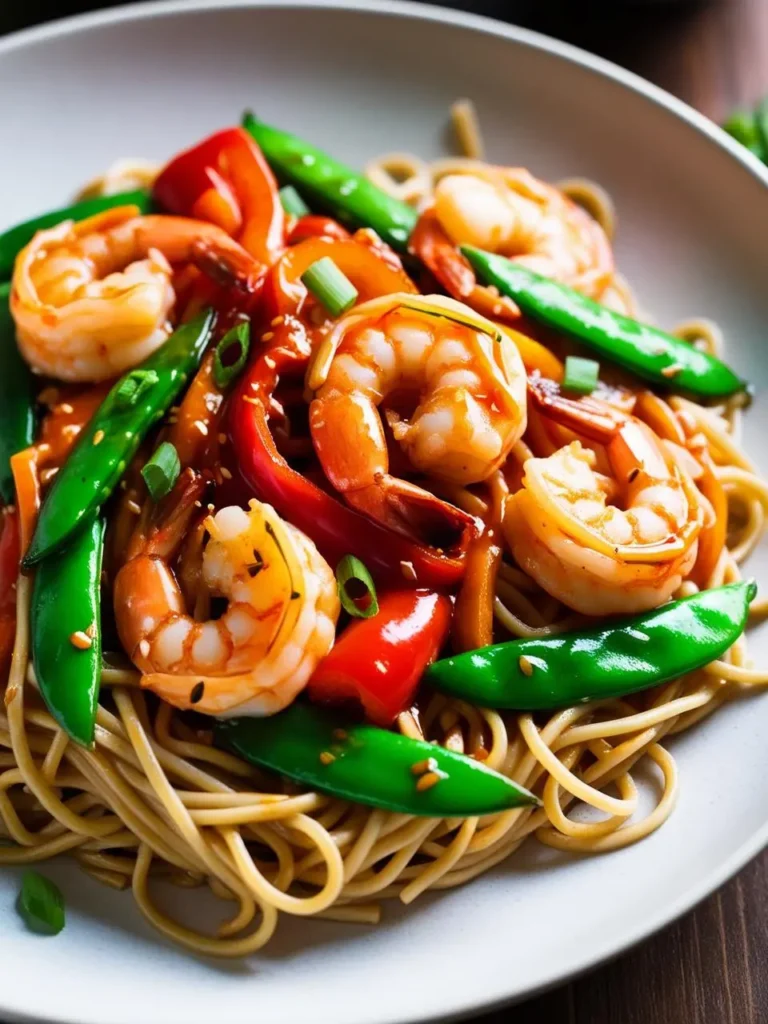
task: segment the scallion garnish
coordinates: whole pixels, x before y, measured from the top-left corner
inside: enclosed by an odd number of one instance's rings
[[[35,871],[29,870],[24,873],[17,901],[17,910],[29,929],[40,934],[55,935],[63,930],[65,923],[65,911],[63,895],[58,887],[49,879]]]
[[[137,369],[126,374],[119,384],[114,396],[114,404],[120,408],[126,408],[135,405],[143,394],[158,383],[159,377],[156,371]]]
[[[219,388],[224,389],[240,374],[246,363],[250,345],[250,323],[244,320],[227,332],[218,344],[214,352],[213,371],[214,381]]]
[[[599,369],[599,363],[593,360],[574,356],[567,356],[565,364],[565,372],[562,384],[563,390],[583,394],[591,394],[595,389],[598,383]]]
[[[178,452],[173,444],[169,442],[163,442],[156,450],[150,459],[144,466],[141,471],[143,477],[153,501],[158,501],[164,497],[171,491],[179,476],[181,468]]]
[[[339,596],[343,608],[353,617],[368,618],[375,616],[378,612],[379,608],[374,581],[364,563],[353,555],[349,554],[344,556],[338,564],[336,570],[336,577]],[[357,595],[349,593],[348,585],[353,581],[358,585],[356,589],[363,592]]]
[[[332,316],[337,317],[344,313],[353,306],[358,297],[358,291],[347,277],[337,266],[331,258],[326,256],[312,264],[301,276],[301,280],[312,294],[321,302]]]
[[[287,185],[279,190],[279,197],[282,205],[285,212],[296,217],[302,217],[310,213],[310,209],[293,185]]]

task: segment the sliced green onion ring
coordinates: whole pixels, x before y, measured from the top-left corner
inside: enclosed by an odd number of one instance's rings
[[[219,388],[224,389],[241,373],[247,361],[250,345],[250,325],[249,321],[243,321],[227,332],[219,342],[214,352],[213,371],[214,381]],[[235,357],[235,353],[238,349],[240,353]]]
[[[158,501],[170,493],[180,474],[181,468],[179,456],[175,446],[169,442],[163,442],[144,466],[141,471],[143,477],[153,501]]]
[[[301,276],[301,281],[307,288],[325,307],[333,317],[338,317],[351,308],[358,298],[358,291],[351,282],[330,257],[326,256],[312,264]]]
[[[294,186],[287,185],[279,190],[279,197],[282,205],[285,212],[296,217],[303,217],[310,213],[310,209]]]
[[[374,582],[369,571],[362,561],[353,555],[349,554],[344,556],[338,564],[336,570],[336,577],[339,596],[342,606],[351,616],[359,618],[369,618],[374,616],[380,611]],[[348,583],[353,580],[357,581],[364,589],[369,599],[366,607],[360,607],[359,600],[350,596],[347,587]]]
[[[143,395],[159,381],[159,377],[156,371],[137,369],[125,376],[115,396],[114,401],[118,408],[124,409],[137,403]]]
[[[17,910],[29,929],[42,935],[55,935],[63,930],[65,923],[65,908],[63,895],[56,884],[36,871],[29,870],[24,873],[17,901]]]
[[[563,390],[585,395],[590,394],[594,391],[598,383],[600,365],[597,361],[575,356],[567,356],[565,364],[565,371],[562,386]]]

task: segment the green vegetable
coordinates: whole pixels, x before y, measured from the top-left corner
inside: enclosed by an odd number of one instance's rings
[[[32,659],[40,692],[51,714],[71,738],[89,748],[93,743],[102,666],[101,621],[101,572],[104,530],[103,520],[96,518],[79,531],[68,546],[55,558],[42,563],[35,576],[31,602],[31,643]]]
[[[750,603],[757,593],[754,582],[746,581],[697,593],[627,621],[541,639],[517,640],[487,647],[437,661],[428,668],[424,680],[438,691],[489,707],[531,711],[556,709],[591,700],[620,697],[672,680],[713,661],[730,648],[745,629]]]
[[[0,281],[11,276],[16,256],[31,240],[38,231],[51,228],[67,220],[79,221],[107,210],[125,205],[137,205],[141,213],[149,213],[153,206],[149,191],[140,190],[84,200],[69,207],[53,211],[22,223],[0,234]]]
[[[599,373],[599,363],[593,360],[572,356],[567,356],[565,363],[564,378],[562,384],[563,390],[585,395],[590,394],[594,391],[598,383]]]
[[[506,258],[464,245],[461,249],[484,284],[496,286],[501,293],[513,299],[525,314],[551,328],[574,338],[600,355],[658,386],[686,392],[702,398],[715,398],[728,396],[744,389],[746,384],[723,362],[680,339],[608,309],[568,287],[546,278]]]
[[[488,814],[539,802],[532,794],[505,777],[466,756],[369,725],[348,723],[300,701],[274,717],[218,720],[215,727],[216,740],[247,760],[308,786],[354,802],[379,807],[398,813],[439,817],[465,817]]]
[[[756,153],[763,162],[768,162],[768,96],[760,102],[756,108],[754,116],[758,140],[758,150]]]
[[[153,501],[157,502],[170,493],[179,477],[181,466],[177,450],[171,442],[163,442],[140,471]]]
[[[211,311],[178,328],[160,349],[147,359],[140,369],[157,374],[157,382],[143,392],[135,403],[125,404],[125,391],[122,380],[114,386],[87,426],[81,432],[67,460],[56,476],[42,507],[35,532],[23,564],[27,570],[65,546],[83,523],[92,517],[111,494],[148,431],[161,419],[199,363],[209,341],[215,317]]]
[[[349,554],[344,556],[338,564],[336,570],[336,577],[339,596],[342,605],[347,612],[354,617],[367,619],[375,616],[379,610],[379,605],[374,581],[365,564],[355,556]],[[368,603],[364,607],[360,607],[359,602],[360,598],[353,598],[348,591],[348,583],[353,580],[357,581],[363,588],[368,599]]]
[[[14,485],[10,465],[10,457],[33,443],[35,431],[34,392],[32,375],[17,347],[15,325],[9,309],[10,285],[0,285],[0,499],[8,505],[14,500]]]
[[[243,321],[228,331],[218,344],[214,352],[213,373],[214,381],[219,388],[223,390],[241,373],[246,364],[250,346],[250,322]]]
[[[332,317],[338,317],[353,306],[358,296],[358,291],[330,257],[326,256],[313,263],[301,276],[301,280],[312,294],[323,304]]]
[[[155,386],[159,380],[158,374],[153,370],[137,369],[129,372],[119,381],[114,397],[115,406],[122,410],[126,409],[137,404],[145,393]]]
[[[17,910],[29,929],[40,934],[53,936],[61,932],[65,924],[65,909],[63,896],[57,885],[44,876],[33,870],[26,870],[23,875],[21,887],[17,901]]]
[[[765,159],[765,152],[754,112],[740,110],[734,112],[723,125],[725,131],[761,159]]]
[[[279,190],[279,195],[284,211],[296,217],[302,217],[310,213],[310,210],[296,189],[291,185],[287,185]]]
[[[312,208],[320,208],[351,227],[370,227],[386,242],[399,252],[406,252],[408,241],[418,219],[418,213],[408,205],[388,195],[364,177],[308,143],[288,133],[259,121],[250,113],[245,113],[242,123],[260,147],[279,179],[298,188],[306,198]]]

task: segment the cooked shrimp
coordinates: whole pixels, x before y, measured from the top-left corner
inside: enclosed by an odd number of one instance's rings
[[[505,255],[537,272],[566,284],[593,298],[598,298],[612,280],[614,267],[611,248],[604,231],[593,218],[556,188],[537,179],[526,170],[478,164],[463,173],[448,174],[437,183],[434,193],[434,213],[440,225],[455,245],[467,244]]]
[[[415,471],[463,486],[485,480],[501,465],[526,427],[526,375],[519,353],[508,336],[458,302],[434,296],[420,298],[402,294],[375,300],[358,307],[337,325],[330,342],[331,356],[320,353],[308,382],[317,392],[310,408],[310,429],[317,454],[331,483],[354,506],[396,530],[410,535],[418,517],[444,513],[459,528],[467,523],[467,516],[414,485],[390,475],[386,436],[378,408],[386,403],[388,427]]]
[[[549,593],[573,609],[591,615],[641,612],[661,605],[673,595],[695,564],[703,517],[700,499],[688,474],[645,423],[594,398],[576,401],[563,398],[552,383],[533,379],[529,390],[533,404],[543,413],[604,446],[612,476],[607,478],[595,470],[595,453],[576,439],[547,458],[531,458],[524,465],[523,487],[507,501],[504,525],[507,540],[519,565]]]
[[[175,301],[170,264],[193,263],[212,276],[250,292],[258,288],[265,269],[217,226],[185,218],[155,215],[138,217],[135,207],[121,207],[77,223],[69,221],[37,234],[15,261],[10,307],[16,324],[19,347],[25,359],[36,372],[67,381],[96,382],[114,377],[141,362],[164,342],[170,333],[169,317]]]
[[[213,595],[229,599],[228,608],[218,620],[197,621],[187,613],[179,584],[169,564],[192,517],[186,511],[177,516],[169,529],[153,530],[116,576],[114,592],[116,619],[121,642],[142,674],[142,685],[175,706],[221,717],[237,715],[263,716],[275,714],[290,704],[305,685],[319,662],[333,646],[340,607],[333,572],[307,536],[280,519],[272,507],[252,499],[248,511],[236,506],[223,508],[205,521],[210,538],[203,554],[202,581]]]

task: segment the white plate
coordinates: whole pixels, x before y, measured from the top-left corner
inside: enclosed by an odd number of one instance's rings
[[[236,121],[244,105],[356,164],[383,150],[412,150],[430,158],[441,154],[448,104],[462,94],[477,102],[492,160],[525,165],[544,178],[591,175],[610,189],[620,209],[619,263],[664,325],[693,314],[713,316],[726,328],[732,362],[760,387],[768,378],[764,341],[768,316],[768,175],[714,127],[682,104],[627,73],[565,45],[478,17],[384,0],[305,3],[221,3],[193,1],[117,10],[46,27],[0,41],[0,225],[61,204],[80,183],[121,155],[163,158],[217,128]],[[240,1020],[357,1024],[414,1021],[476,1009],[540,989],[622,950],[685,911],[755,855],[768,840],[768,757],[765,744],[768,704],[759,696],[729,707],[673,745],[682,773],[680,803],[670,822],[651,838],[625,851],[592,859],[571,859],[530,846],[497,871],[459,890],[422,900],[406,911],[392,906],[378,930],[283,919],[276,942],[251,963],[225,964],[195,959],[162,940],[142,921],[129,896],[105,890],[62,861],[49,869],[67,892],[68,928],[55,940],[28,935],[12,909],[18,879],[9,871],[0,876],[0,1010],[4,1015],[101,1024],[158,1021],[192,1024]],[[758,401],[748,418],[748,446],[764,464],[768,404]],[[753,647],[768,656],[767,633]]]

